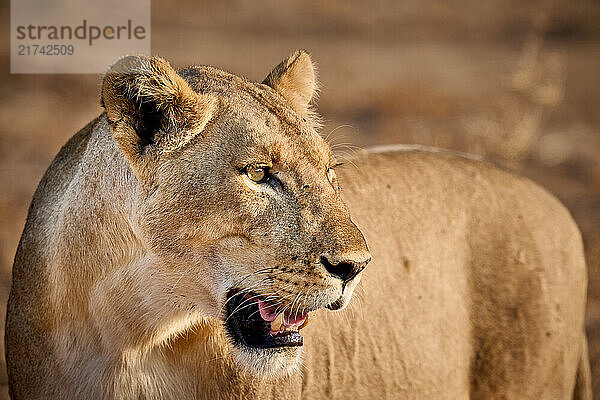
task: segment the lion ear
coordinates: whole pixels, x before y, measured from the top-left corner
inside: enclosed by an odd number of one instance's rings
[[[167,61],[157,57],[150,58],[142,55],[125,57],[112,66],[104,77],[102,87],[102,103],[107,113],[113,135],[122,151],[130,161],[140,160],[150,149],[160,154],[166,153],[181,148],[201,132],[214,113],[215,103],[213,98],[196,93],[181,76],[177,74]]]
[[[275,67],[262,83],[269,86],[281,94],[294,109],[299,113],[303,115],[307,115],[310,102],[314,98],[317,91],[317,85],[314,65],[308,52],[304,50],[297,50]]]

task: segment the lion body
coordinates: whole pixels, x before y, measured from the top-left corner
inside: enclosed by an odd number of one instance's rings
[[[441,152],[417,151],[360,152],[350,164],[338,170],[342,196],[369,244],[373,260],[363,276],[358,295],[347,312],[333,313],[317,310],[305,332],[302,373],[268,380],[258,379],[234,362],[222,322],[182,311],[166,315],[139,312],[160,297],[143,286],[158,277],[141,267],[147,249],[134,229],[141,186],[111,134],[105,113],[69,141],[55,159],[36,191],[14,264],[13,285],[8,306],[6,341],[9,380],[13,399],[69,398],[164,399],[402,398],[407,399],[571,399],[577,383],[581,398],[590,398],[583,327],[587,277],[580,234],[568,211],[551,195],[530,181],[484,163]]]

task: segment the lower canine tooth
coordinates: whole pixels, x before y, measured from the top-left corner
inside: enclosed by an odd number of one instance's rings
[[[303,328],[309,324],[310,319],[310,315],[308,314],[307,313],[306,318],[302,324],[298,327],[298,331],[299,330]]]
[[[271,331],[276,332],[278,332],[280,329],[283,323],[283,314],[279,314],[271,323]]]

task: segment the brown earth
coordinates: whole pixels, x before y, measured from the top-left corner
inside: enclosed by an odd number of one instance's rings
[[[211,64],[260,81],[271,67],[295,48],[308,48],[319,65],[322,91],[318,106],[327,120],[323,132],[343,158],[359,146],[393,143],[416,143],[475,153],[518,171],[541,183],[566,203],[583,231],[590,278],[587,323],[596,397],[600,400],[600,156],[600,11],[600,1],[491,1],[483,2],[422,0],[366,2],[311,1],[213,2],[185,0],[175,4],[155,1],[152,7],[152,50],[178,66],[189,64]],[[54,155],[66,140],[100,112],[98,75],[9,75],[9,41],[7,28],[0,43],[0,288],[0,303],[5,304],[9,292],[11,265],[33,191]],[[5,27],[9,26],[9,8],[6,0],[1,3],[0,14]],[[6,376],[2,365],[0,383],[5,385]],[[2,307],[1,322],[6,309]]]

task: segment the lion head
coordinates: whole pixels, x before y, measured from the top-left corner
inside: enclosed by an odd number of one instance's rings
[[[303,343],[300,330],[307,322],[311,312],[320,308],[339,310],[347,305],[370,257],[363,235],[352,221],[341,196],[335,173],[336,162],[329,147],[317,132],[318,120],[309,106],[316,93],[315,72],[309,54],[298,50],[276,67],[262,83],[255,83],[215,68],[199,66],[176,71],[163,59],[132,56],[122,59],[108,71],[103,81],[102,98],[115,140],[139,181],[141,190],[136,223],[148,254],[147,268],[151,268],[153,280],[149,285],[160,286],[167,307],[201,318],[215,318],[223,321],[232,352],[241,365],[264,375],[276,375],[292,371],[297,364]]]

